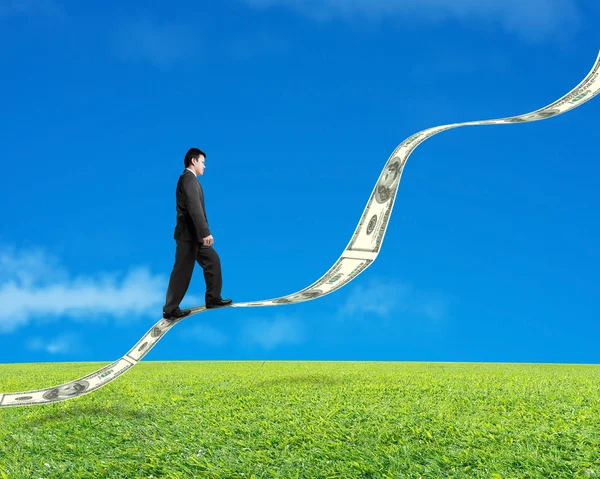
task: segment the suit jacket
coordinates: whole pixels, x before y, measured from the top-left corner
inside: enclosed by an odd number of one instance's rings
[[[201,185],[196,176],[186,168],[179,178],[176,190],[176,197],[177,221],[174,233],[174,239],[180,241],[191,241],[202,242],[202,238],[212,235],[209,228],[205,210],[203,190]]]

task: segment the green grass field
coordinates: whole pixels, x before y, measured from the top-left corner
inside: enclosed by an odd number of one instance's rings
[[[600,366],[467,363],[322,362],[143,362],[104,388],[81,397],[54,404],[0,409],[0,477],[4,479],[95,478],[437,478],[545,478],[600,478]],[[0,366],[0,392],[12,392],[37,389],[67,382],[99,369],[104,363],[42,363]]]

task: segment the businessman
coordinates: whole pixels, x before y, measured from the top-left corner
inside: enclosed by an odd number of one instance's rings
[[[163,318],[168,319],[176,319],[184,317],[190,313],[189,309],[180,310],[179,305],[188,290],[196,260],[203,269],[206,285],[205,304],[207,309],[226,306],[232,303],[231,299],[221,299],[222,281],[222,275],[220,259],[213,246],[214,240],[210,231],[205,210],[203,190],[197,177],[204,175],[206,154],[197,148],[191,148],[186,154],[184,160],[185,169],[179,178],[176,190],[176,201],[177,219],[174,235],[176,246],[175,263],[171,274],[166,297],[166,303],[163,308]]]

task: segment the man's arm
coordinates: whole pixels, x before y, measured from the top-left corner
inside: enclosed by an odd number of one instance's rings
[[[199,185],[196,179],[192,179],[190,175],[185,175],[182,181],[182,188],[185,200],[185,205],[190,215],[197,233],[200,242],[207,236],[211,235],[200,200],[199,193]]]

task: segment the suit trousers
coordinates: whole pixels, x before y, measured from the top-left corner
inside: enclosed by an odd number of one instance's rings
[[[171,314],[179,309],[179,305],[183,299],[188,289],[196,260],[200,265],[204,272],[204,276],[206,284],[205,303],[214,303],[221,300],[222,280],[222,275],[220,259],[215,249],[211,246],[206,246],[202,243],[194,241],[180,241],[176,240],[176,246],[175,263],[171,274],[166,297],[166,303],[163,308],[163,313]]]

